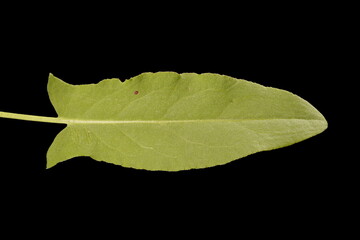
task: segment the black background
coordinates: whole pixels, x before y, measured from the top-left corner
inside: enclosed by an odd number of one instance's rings
[[[309,101],[328,119],[329,127],[324,133],[307,140],[285,148],[255,154],[228,164],[205,169],[184,171],[172,173],[137,170],[95,161],[89,158],[80,157],[61,163],[49,170],[45,169],[47,150],[55,136],[65,126],[53,124],[0,119],[1,144],[0,169],[3,178],[2,185],[19,193],[27,201],[38,196],[52,209],[65,204],[80,206],[89,200],[94,205],[98,205],[92,199],[100,199],[101,209],[109,204],[124,209],[132,204],[144,211],[154,205],[158,209],[167,204],[177,205],[167,208],[180,214],[179,206],[193,206],[199,211],[240,212],[250,207],[262,211],[269,211],[276,215],[276,208],[303,216],[311,213],[312,217],[331,215],[327,210],[338,171],[334,170],[334,160],[338,155],[332,146],[336,119],[332,111],[333,107],[332,82],[335,77],[334,60],[337,54],[332,41],[334,22],[319,8],[306,8],[271,14],[264,8],[247,15],[245,9],[215,9],[209,12],[191,8],[179,14],[167,11],[161,14],[149,14],[140,19],[137,10],[126,17],[120,17],[126,10],[100,17],[97,12],[82,11],[83,15],[78,15],[80,9],[64,13],[51,10],[38,18],[23,19],[19,22],[12,20],[12,26],[4,24],[0,58],[1,62],[0,111],[49,116],[57,116],[47,96],[46,88],[48,73],[52,73],[70,84],[96,83],[102,79],[116,77],[124,80],[144,72],[168,71],[201,73],[208,72],[223,74],[290,91]]]

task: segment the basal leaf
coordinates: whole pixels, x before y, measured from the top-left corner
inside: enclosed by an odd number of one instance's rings
[[[327,128],[327,121],[316,109],[303,99],[289,92],[222,75],[207,73],[203,74],[166,72],[144,73],[123,82],[118,79],[105,79],[97,84],[79,85],[68,84],[50,74],[48,88],[50,99],[58,114],[58,118],[0,112],[0,117],[36,121],[67,124],[66,128],[59,133],[47,152],[47,167],[49,168],[68,159],[79,156],[88,156],[96,160],[139,169],[173,171],[210,167],[227,163],[233,160],[261,151],[270,150],[290,145],[320,133]]]
[[[256,152],[274,149],[290,145],[320,133],[327,128],[327,121],[316,109],[303,99],[287,91],[262,86],[258,84],[222,75],[207,73],[203,74],[166,72],[144,73],[123,82],[118,79],[106,79],[97,84],[81,85],[71,85],[51,75],[49,76],[48,90],[51,101],[58,114],[58,122],[66,123],[67,127],[57,135],[47,154],[47,167],[50,168],[58,163],[77,156],[89,156],[96,160],[139,169],[173,171],[209,167],[226,163]]]

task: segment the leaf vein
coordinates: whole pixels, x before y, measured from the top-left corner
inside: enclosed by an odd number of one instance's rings
[[[133,157],[136,155],[131,155],[125,154],[117,148],[112,146],[106,142],[101,139],[95,132],[91,131],[89,132],[92,132],[94,136],[98,139],[98,141],[106,146],[111,149],[117,151],[115,152],[119,152],[121,155],[129,157]]]

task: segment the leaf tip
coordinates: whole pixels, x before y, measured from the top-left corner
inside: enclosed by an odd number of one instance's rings
[[[324,116],[323,121],[323,131],[325,131],[328,127],[328,125],[329,127],[328,122],[325,118]]]
[[[318,120],[321,121],[321,132],[325,131],[328,127],[328,122],[324,115],[319,111],[320,110],[315,109],[317,112]]]

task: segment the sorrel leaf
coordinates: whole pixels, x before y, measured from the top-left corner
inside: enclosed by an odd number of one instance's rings
[[[26,115],[0,112],[0,117],[67,124],[66,128],[59,133],[47,152],[47,167],[49,168],[68,159],[79,156],[89,156],[96,160],[139,169],[173,171],[210,167],[226,163],[260,151],[270,150],[287,146],[319,134],[327,128],[327,123],[322,114],[306,101],[287,91],[263,86],[255,83],[222,75],[209,73],[199,74],[192,73],[159,72],[155,73],[144,73],[123,82],[118,79],[105,79],[97,84],[79,85],[71,85],[50,74],[48,88],[50,99],[58,114],[58,118]]]

